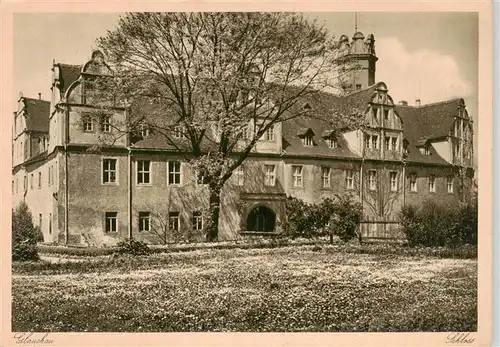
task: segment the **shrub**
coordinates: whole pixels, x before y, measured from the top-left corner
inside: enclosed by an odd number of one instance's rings
[[[120,241],[117,245],[117,250],[116,248],[115,254],[119,254],[140,255],[146,255],[151,253],[151,251],[149,247],[145,242],[136,240],[134,239],[128,239],[126,240]]]
[[[448,246],[456,247],[467,243],[477,245],[477,204],[451,205],[440,204],[430,200],[424,202],[420,209],[413,206],[405,206],[401,211],[400,215],[402,230],[406,236],[409,246],[439,247]]]
[[[36,246],[37,242],[43,241],[43,236],[39,228],[33,225],[32,215],[27,205],[23,202],[21,202],[12,213],[12,261],[35,261],[39,260],[38,250]]]
[[[300,237],[309,238],[330,235],[332,240],[333,235],[337,235],[343,241],[348,241],[356,236],[357,227],[362,217],[362,210],[361,205],[353,200],[351,196],[347,195],[338,196],[334,199],[326,198],[319,204],[309,204],[299,199],[292,197],[288,197],[286,206],[288,215],[287,226],[287,231],[291,237]]]
[[[286,229],[288,234],[293,238],[300,237],[309,238],[317,236],[316,224],[316,215],[314,206],[294,197],[288,197],[286,202],[287,218],[287,224]]]
[[[357,232],[357,228],[362,218],[362,207],[360,203],[354,201],[349,195],[345,195],[339,197],[334,206],[333,210],[326,210],[330,213],[328,227],[330,236],[335,235],[339,237],[341,241],[347,242],[356,237],[357,237],[361,240],[361,234]]]

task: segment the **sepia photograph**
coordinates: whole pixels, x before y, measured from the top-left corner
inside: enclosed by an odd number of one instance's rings
[[[183,12],[41,13],[14,13],[12,20],[12,96],[8,103],[11,128],[11,328],[17,344],[50,344],[56,333],[285,332],[446,332],[442,344],[474,344],[478,326],[478,241],[490,230],[478,230],[479,122],[489,114],[479,114],[479,12]]]

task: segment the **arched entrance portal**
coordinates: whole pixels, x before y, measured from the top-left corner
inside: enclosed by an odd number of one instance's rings
[[[263,206],[257,206],[252,209],[248,215],[246,223],[246,230],[251,231],[270,232],[274,231],[276,222],[276,216],[274,212],[270,208]]]

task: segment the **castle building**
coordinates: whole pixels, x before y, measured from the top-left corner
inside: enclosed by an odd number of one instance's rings
[[[403,205],[413,204],[418,205],[429,199],[452,204],[464,199],[472,182],[472,148],[473,126],[462,98],[424,105],[393,102],[385,82],[375,82],[376,61],[374,36],[356,32],[351,41],[344,35],[339,38],[340,50],[360,66],[351,76],[352,93],[342,96],[321,92],[306,98],[302,106],[321,117],[297,117],[275,125],[257,144],[255,149],[234,173],[223,189],[220,221],[219,240],[234,240],[257,234],[273,234],[282,232],[286,218],[286,196],[292,196],[314,204],[338,194],[351,194],[362,203],[366,223],[365,236],[391,236],[386,227],[386,222],[394,222]],[[208,207],[208,189],[178,151],[161,136],[145,129],[138,140],[125,135],[96,152],[91,150],[103,137],[114,131],[113,123],[126,122],[127,109],[115,108],[113,113],[95,120],[87,114],[92,107],[85,91],[85,80],[95,75],[110,72],[101,52],[96,51],[84,65],[52,64],[51,102],[20,96],[13,123],[12,162],[12,191],[14,205],[24,200],[32,211],[34,223],[42,229],[45,242],[75,245],[113,245],[119,240],[130,236],[151,243],[201,241],[204,221],[202,210]],[[321,120],[327,118],[332,108],[345,102],[364,106],[367,128],[342,131]]]

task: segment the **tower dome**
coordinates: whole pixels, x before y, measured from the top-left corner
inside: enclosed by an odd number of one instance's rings
[[[363,34],[364,33],[362,33],[358,31],[358,32],[355,33],[353,37],[353,40],[363,39],[365,38]]]

